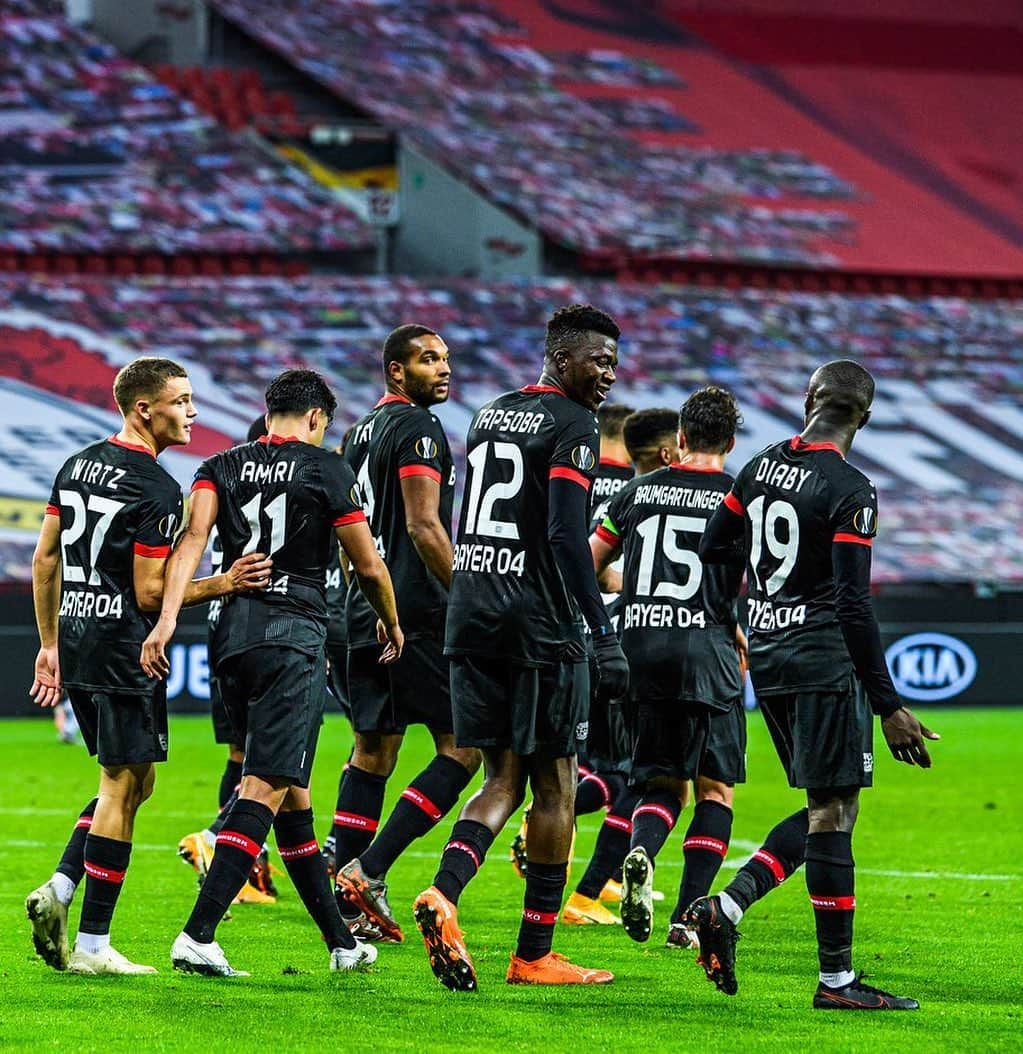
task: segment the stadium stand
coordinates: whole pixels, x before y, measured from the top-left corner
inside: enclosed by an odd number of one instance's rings
[[[0,275],[0,375],[0,539],[0,578],[24,578],[29,540],[60,452],[110,427],[109,378],[119,365],[138,353],[167,354],[189,363],[204,425],[188,454],[168,453],[168,466],[186,483],[197,457],[242,436],[260,407],[264,383],[282,368],[302,364],[324,371],[339,392],[336,435],[377,399],[380,387],[379,348],[385,334],[401,320],[420,319],[439,329],[453,350],[456,373],[452,401],[442,412],[458,446],[473,408],[527,379],[521,372],[542,342],[544,319],[555,306],[578,299],[598,303],[620,318],[625,335],[616,399],[640,406],[678,405],[691,388],[712,380],[735,389],[747,418],[735,460],[798,428],[806,377],[815,364],[848,355],[865,363],[880,380],[873,425],[857,441],[854,460],[873,476],[880,489],[884,541],[877,546],[875,578],[880,582],[1023,580],[1023,546],[1017,529],[1023,505],[1023,303],[745,291],[735,292],[565,279],[538,280],[498,285],[466,280],[426,283],[411,280],[337,277],[113,280]]]
[[[649,259],[709,259],[805,264],[920,274],[1018,276],[1023,270],[1023,242],[939,187],[824,122],[811,106],[780,91],[765,72],[736,63],[669,21],[650,28],[649,17],[629,7],[615,24],[602,24],[592,13],[609,5],[502,0],[489,3],[431,0],[365,5],[352,0],[301,0],[271,10],[253,0],[211,0],[224,17],[337,93],[370,111],[487,196],[537,226],[554,244],[571,248],[593,267]]]
[[[88,32],[60,18],[23,16],[52,13],[53,4],[20,2],[0,12],[0,158],[0,265],[69,271],[86,266],[74,253],[129,254],[127,269],[161,271],[169,265],[160,257],[180,253],[300,253],[365,249],[373,243],[372,230],[332,196],[253,138],[234,134],[198,112],[193,105]]]

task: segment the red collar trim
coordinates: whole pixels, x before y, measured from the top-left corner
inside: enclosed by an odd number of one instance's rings
[[[411,405],[415,405],[414,401],[407,397],[394,393],[387,393],[375,404],[374,409],[389,404],[397,402]]]
[[[690,464],[676,463],[672,463],[666,467],[673,470],[703,473],[719,473],[724,471],[718,468],[697,466]]]
[[[601,457],[599,461],[599,465],[604,465],[630,469],[634,467],[630,463],[610,458]]]
[[[807,443],[802,439],[801,435],[795,435],[790,442],[790,448],[794,450],[803,451],[812,451],[829,450],[838,454],[844,461],[845,456],[841,449],[836,445],[832,443]]]
[[[149,447],[141,445],[127,443],[119,439],[116,434],[109,437],[108,442],[119,447],[142,453],[156,459],[156,455]]]
[[[562,390],[554,386],[548,385],[527,385],[519,390],[523,393],[528,393],[532,394],[539,393],[554,393],[562,396],[567,397],[566,393]]]
[[[258,438],[256,441],[265,445],[282,445],[286,443],[297,442],[301,442],[300,438],[293,436],[265,435]]]

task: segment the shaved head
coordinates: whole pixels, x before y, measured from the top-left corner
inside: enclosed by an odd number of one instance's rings
[[[819,413],[836,422],[845,421],[853,424],[868,412],[873,401],[875,386],[871,374],[857,362],[850,360],[835,360],[820,367],[812,374],[808,387],[806,405],[807,414]]]

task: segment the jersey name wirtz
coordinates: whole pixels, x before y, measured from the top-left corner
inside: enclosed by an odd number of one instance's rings
[[[756,473],[756,481],[798,493],[812,473],[812,469],[805,469],[772,460],[765,457],[759,461]]]
[[[633,500],[634,505],[650,504],[713,510],[720,504],[724,496],[721,491],[668,485],[648,484],[636,487]]]
[[[242,481],[255,483],[258,485],[292,481],[297,462],[286,460],[279,461],[273,464],[258,463],[250,460],[243,461],[240,477]]]
[[[117,482],[126,475],[126,470],[110,465],[84,458],[77,458],[72,466],[70,479],[78,481],[90,486],[98,485],[112,489],[117,489]]]

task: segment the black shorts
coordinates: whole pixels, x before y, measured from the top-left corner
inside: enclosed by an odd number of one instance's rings
[[[560,663],[529,667],[499,659],[460,655],[450,658],[450,675],[456,741],[459,746],[509,749],[521,756],[543,753],[554,756],[573,756],[576,750],[577,728],[588,719],[590,681],[588,663]]]
[[[709,730],[704,751],[699,763],[698,776],[731,785],[744,783],[746,779],[746,768],[745,761],[747,741],[746,714],[742,699],[738,698],[728,711],[710,710]]]
[[[347,684],[347,642],[336,643],[328,639],[326,647],[327,658],[329,663],[328,676],[329,695],[337,704],[342,714],[351,722],[352,716]]]
[[[209,677],[209,681],[211,716],[214,732],[214,741],[218,744],[241,746],[243,738],[234,727],[229,718],[222,699],[219,681],[217,677],[211,673]]]
[[[577,729],[577,753],[579,764],[601,773],[628,772],[631,764],[630,744],[624,706],[618,702],[608,703],[597,698],[596,693],[591,693],[588,720]]]
[[[244,751],[243,775],[275,776],[283,778],[300,787],[308,787],[326,695],[326,661],[322,652],[314,655],[291,648],[264,646],[231,656],[221,662],[217,670],[225,709],[232,724],[243,737]]]
[[[68,696],[90,755],[96,756],[100,764],[107,767],[160,762],[167,760],[168,742],[168,727],[166,693],[166,682],[160,681],[146,695],[109,693],[78,687],[68,687]]]
[[[871,786],[873,765],[873,716],[859,682],[852,678],[848,685],[830,690],[762,696],[758,700],[777,752],[792,787],[812,789]]]
[[[688,707],[677,700],[631,700],[626,703],[626,717],[632,749],[630,785],[641,786],[654,777],[666,776],[684,780],[697,778],[709,735],[711,711],[705,707]]]
[[[401,658],[395,663],[386,666],[379,663],[381,648],[376,646],[352,648],[348,650],[347,681],[353,728],[358,732],[403,733],[410,724],[422,724],[436,732],[453,732],[449,666],[440,642],[429,637],[406,641]]]

